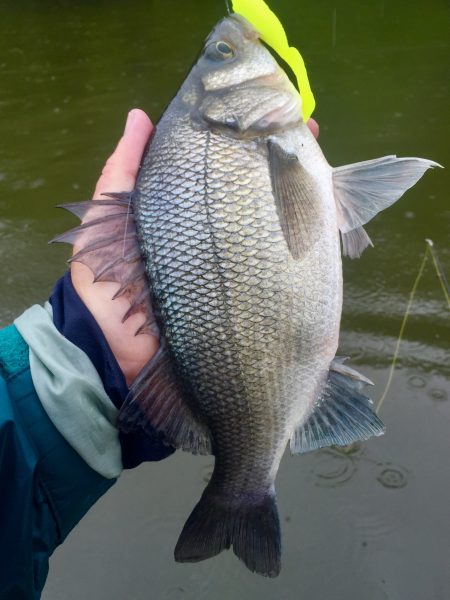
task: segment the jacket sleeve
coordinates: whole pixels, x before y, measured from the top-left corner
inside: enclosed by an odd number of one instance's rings
[[[100,328],[92,315],[78,295],[72,283],[69,270],[56,284],[50,298],[55,326],[59,332],[87,355],[98,373],[107,394],[114,405],[119,411],[129,391],[123,374]],[[124,468],[133,468],[145,461],[158,461],[172,454],[175,450],[167,444],[161,434],[147,427],[145,433],[143,429],[127,433],[120,432],[119,436],[122,452],[122,462]]]
[[[54,426],[44,409],[33,384],[28,357],[30,349],[14,325],[0,331],[0,556],[0,599],[5,600],[34,600],[39,598],[47,576],[49,558],[56,546],[62,542],[70,531],[101,495],[114,484],[115,479],[107,479],[91,468],[67,442]]]

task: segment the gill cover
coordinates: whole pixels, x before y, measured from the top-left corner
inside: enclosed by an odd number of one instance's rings
[[[262,40],[274,50],[290,67],[295,75],[302,100],[302,114],[304,122],[308,120],[312,114],[315,108],[315,100],[311,89],[305,64],[300,52],[294,47],[289,46],[288,39],[282,24],[278,18],[269,7],[264,0],[232,0],[232,7],[235,12],[243,17],[252,24],[259,33]]]

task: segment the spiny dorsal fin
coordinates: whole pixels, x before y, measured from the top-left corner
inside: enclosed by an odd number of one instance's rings
[[[341,234],[343,246],[343,254],[354,258],[359,257],[368,245],[373,245],[369,237],[362,226],[369,221],[379,212],[390,206],[395,202],[420,179],[427,169],[442,166],[437,163],[426,159],[405,157],[400,159],[393,155],[339,167],[333,170],[334,191],[338,215],[338,223]]]
[[[94,281],[106,281],[119,283],[120,287],[114,297],[127,296],[131,306],[124,316],[124,321],[133,314],[141,312],[146,316],[145,322],[136,333],[158,333],[151,309],[150,292],[146,278],[145,269],[138,245],[133,208],[133,192],[103,194],[109,199],[66,204],[60,206],[83,220],[81,225],[53,239],[52,242],[61,242],[73,244],[78,250],[68,262],[81,262],[90,268],[94,275]]]
[[[315,183],[312,178],[299,162],[297,156],[288,153],[276,142],[269,140],[268,147],[269,164],[273,193],[281,227],[293,258],[298,259],[309,250],[317,239],[317,232],[320,221],[318,209],[321,203],[316,200],[317,194]]]
[[[293,454],[308,452],[320,448],[333,445],[344,446],[360,440],[365,440],[373,436],[383,435],[385,429],[384,425],[372,409],[372,402],[370,398],[361,393],[361,389],[372,382],[356,371],[347,366],[339,359],[335,359],[331,364],[327,380],[321,395],[312,413],[306,422],[296,429],[291,439],[290,448]]]
[[[168,442],[173,446],[197,454],[212,454],[210,431],[207,425],[197,419],[182,396],[169,359],[162,344],[157,353],[145,366],[133,384],[129,395],[121,409],[118,419],[119,428],[126,432],[141,428],[145,430],[150,422],[153,429],[163,433]]]

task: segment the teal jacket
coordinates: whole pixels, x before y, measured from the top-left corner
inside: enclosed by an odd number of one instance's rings
[[[97,458],[93,458],[91,467],[53,424],[37,394],[33,379],[38,371],[30,371],[30,356],[35,362],[40,360],[25,341],[15,325],[0,331],[0,583],[0,600],[39,600],[47,576],[49,557],[88,510],[117,480],[109,474],[108,478],[95,469]],[[46,357],[41,357],[39,385],[58,385],[58,381],[46,366]],[[36,312],[38,319],[46,320],[45,314]],[[99,435],[92,447],[102,439]],[[49,370],[47,382],[45,372]],[[64,429],[64,422],[58,426]]]

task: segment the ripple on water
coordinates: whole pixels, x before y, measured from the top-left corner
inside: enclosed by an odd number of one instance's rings
[[[448,400],[448,392],[444,388],[438,387],[433,387],[427,390],[427,395],[432,401],[439,402],[443,402]],[[433,381],[430,381],[426,378],[420,375],[412,375],[407,380],[409,386],[418,389],[423,389],[427,387]]]
[[[151,539],[156,547],[164,548],[167,544],[167,540],[173,540],[173,548],[168,557],[167,552],[156,553],[153,557],[154,565],[153,573],[161,573],[161,579],[154,580],[155,596],[164,600],[197,600],[213,597],[215,587],[219,580],[227,580],[235,568],[234,555],[228,557],[224,554],[205,562],[196,564],[194,570],[192,565],[188,564],[173,563],[173,557],[172,553],[187,514],[173,513],[169,516],[159,513],[146,520],[145,525],[146,539]],[[174,565],[174,576],[168,579],[163,575],[167,570],[167,559]]]
[[[357,472],[359,466],[367,467],[372,471],[374,478],[384,487],[390,489],[400,489],[407,485],[409,478],[409,473],[407,469],[389,462],[380,462],[365,455],[363,446],[359,442],[351,445],[339,448],[335,447],[322,449],[314,455],[310,473],[314,479],[314,485],[321,487],[334,488],[345,484],[351,480]]]
[[[231,580],[236,577],[236,563],[237,559],[232,552],[228,551],[220,554],[210,560],[197,563],[193,565],[189,563],[185,564],[176,563],[176,573],[174,578],[161,593],[154,596],[165,600],[207,600],[215,597],[217,590],[226,588]]]
[[[418,388],[424,388],[427,384],[426,380],[422,377],[417,375],[412,376],[408,378],[408,383],[411,387]]]
[[[163,597],[164,597],[165,600],[178,600],[182,599],[184,600],[187,596],[188,591],[182,586],[176,586],[167,590]]]
[[[408,483],[408,475],[407,470],[397,465],[393,465],[389,463],[381,464],[377,478],[378,482],[384,487],[390,489],[399,489],[405,487]]]
[[[316,453],[313,459],[313,463],[310,471],[314,478],[314,482],[316,486],[333,488],[338,487],[346,483],[353,477],[357,470],[356,461],[352,459],[351,455],[347,454],[341,451],[331,448],[327,448]]]
[[[446,390],[439,388],[433,388],[435,389],[431,389],[428,393],[428,396],[433,400],[437,402],[447,401],[448,399],[448,393]]]
[[[355,523],[355,528],[360,546],[365,547],[373,546],[382,538],[391,534],[396,529],[396,525],[392,521],[392,517],[389,515],[370,513],[371,514],[358,515],[354,515]]]

